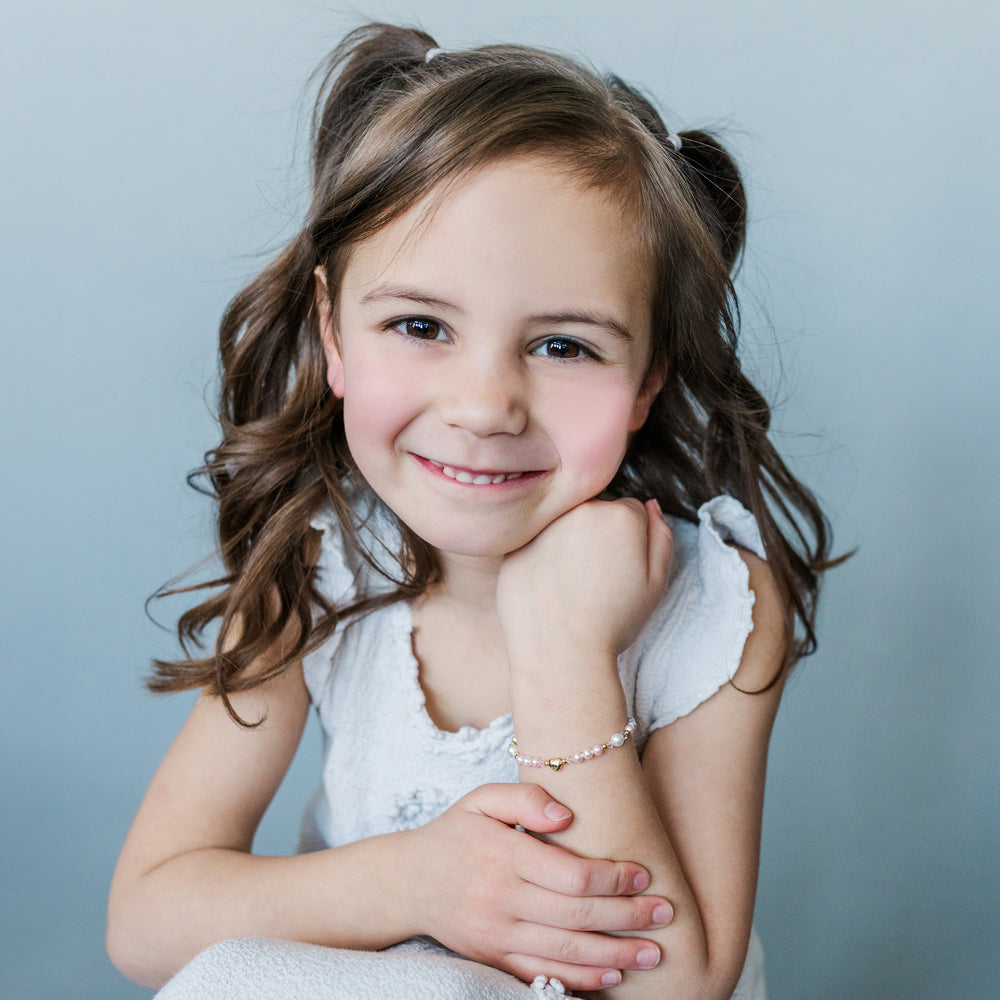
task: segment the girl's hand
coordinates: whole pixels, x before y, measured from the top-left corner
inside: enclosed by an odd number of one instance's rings
[[[515,823],[538,833],[551,833],[568,827],[572,814],[539,787],[525,784],[492,784],[475,789],[434,820],[412,833],[418,840],[411,905],[414,925],[456,952],[529,981],[538,975],[558,977],[569,989],[595,990],[618,984],[621,970],[647,968],[659,961],[659,950],[653,942],[633,937],[616,937],[607,932],[644,930],[665,925],[672,917],[672,907],[661,897],[638,895],[649,883],[648,873],[637,863],[580,858],[559,847],[546,844],[513,827]]]
[[[633,642],[665,590],[670,565],[672,537],[655,499],[643,504],[632,498],[610,502],[591,500],[561,515],[528,544],[506,557],[500,570],[497,592],[498,611],[509,652],[580,651],[617,656]]]

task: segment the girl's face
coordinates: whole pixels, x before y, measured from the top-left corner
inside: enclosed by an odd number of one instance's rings
[[[527,543],[563,513],[600,493],[617,473],[631,434],[642,425],[661,380],[646,377],[651,350],[649,273],[643,261],[636,223],[603,190],[581,188],[556,166],[536,158],[522,158],[482,168],[458,182],[430,212],[428,198],[353,250],[340,288],[336,313],[324,326],[330,388],[343,399],[347,443],[364,478],[399,518],[443,555],[499,559]]]

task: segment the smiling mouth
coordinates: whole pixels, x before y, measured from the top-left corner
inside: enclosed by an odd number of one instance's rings
[[[431,460],[425,459],[428,463],[447,477],[455,481],[465,484],[478,486],[497,485],[520,478],[528,473],[523,471],[511,472],[496,472],[472,470],[458,468]]]

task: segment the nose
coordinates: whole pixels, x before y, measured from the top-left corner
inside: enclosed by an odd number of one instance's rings
[[[528,418],[528,390],[526,376],[517,360],[508,361],[491,354],[486,356],[467,358],[451,367],[444,385],[440,386],[438,401],[441,417],[449,425],[463,429],[478,437],[486,437],[496,434],[520,434],[525,430]]]

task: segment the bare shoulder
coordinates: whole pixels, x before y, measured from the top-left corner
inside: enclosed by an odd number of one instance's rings
[[[781,672],[788,645],[788,608],[772,569],[763,559],[745,549],[737,548],[738,553],[747,567],[749,575],[749,588],[754,595],[753,627],[744,647],[742,658],[733,680],[736,686],[745,691],[758,691],[767,686]],[[780,691],[780,682],[774,686]]]

